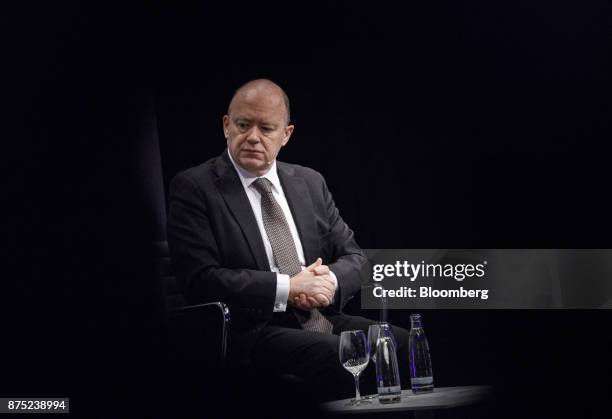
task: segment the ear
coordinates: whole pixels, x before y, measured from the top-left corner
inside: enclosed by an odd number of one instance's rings
[[[285,129],[285,135],[282,142],[282,146],[284,146],[288,143],[291,136],[294,130],[294,125],[288,125]]]
[[[227,140],[229,136],[229,129],[230,119],[228,115],[224,115],[222,120],[223,124],[223,128],[224,136]]]

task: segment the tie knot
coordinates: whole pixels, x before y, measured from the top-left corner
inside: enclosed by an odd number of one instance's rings
[[[271,192],[271,183],[268,179],[264,178],[258,178],[253,182],[253,186],[263,195],[269,195]]]

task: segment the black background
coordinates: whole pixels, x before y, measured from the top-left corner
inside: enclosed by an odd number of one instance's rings
[[[167,3],[83,6],[75,3],[5,6],[6,134],[3,141],[9,187],[5,188],[7,278],[2,307],[4,327],[2,393],[8,395],[71,395],[74,409],[98,405],[101,394],[138,412],[143,401],[164,393],[173,367],[165,362],[161,293],[152,273],[147,245],[161,234],[156,223],[161,207],[152,208],[138,185],[147,169],[139,152],[148,121],[156,117],[165,186],[176,172],[218,155],[225,147],[220,121],[234,89],[250,79],[264,77],[278,82],[290,96],[295,133],[279,159],[309,166],[323,173],[342,215],[363,248],[611,248],[609,185],[611,7],[603,2],[482,2],[449,2],[376,3],[367,7],[349,1],[326,4],[174,5]],[[495,383],[499,391],[497,415],[510,417],[567,412],[605,417],[604,398],[610,389],[611,316],[608,311],[434,311],[422,313],[432,349],[436,386]],[[408,312],[393,311],[391,320],[408,328]]]

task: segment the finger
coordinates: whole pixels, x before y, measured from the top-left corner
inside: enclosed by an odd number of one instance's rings
[[[320,275],[316,275],[317,277],[325,280],[332,284],[335,288],[336,285],[336,282],[332,279],[331,275],[327,274],[322,274]]]
[[[300,305],[305,308],[302,309],[310,310],[312,309],[311,304],[308,298],[305,294],[300,294]]]
[[[294,298],[294,305],[300,309],[305,310],[309,310],[303,305],[302,300],[299,296],[298,296]]]
[[[322,294],[317,294],[314,299],[317,301],[318,305],[325,307],[329,305],[331,300],[324,295]]]
[[[321,304],[318,300],[313,297],[308,297],[308,300],[311,307],[314,308],[321,306]]]
[[[329,273],[330,271],[328,266],[326,265],[321,265],[316,267],[312,270],[318,275],[329,275]]]
[[[306,268],[308,270],[312,272],[315,268],[322,265],[322,260],[319,256],[315,262]]]
[[[317,295],[317,294],[321,294],[331,301],[333,297],[333,292],[326,288],[321,287],[320,289],[315,290],[314,294]]]
[[[317,285],[328,290],[333,293],[334,291],[335,293],[335,284],[330,280],[328,280],[321,278],[320,282]]]

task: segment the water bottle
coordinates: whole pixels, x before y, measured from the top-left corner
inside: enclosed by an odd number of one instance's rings
[[[421,319],[420,314],[411,314],[411,327],[409,339],[410,363],[411,385],[412,391],[416,394],[429,392],[433,391],[433,374],[428,342],[421,324]]]
[[[395,344],[391,333],[385,333],[384,328],[380,327],[376,347],[375,359],[376,367],[376,376],[379,402],[385,404],[399,402],[401,398],[401,388],[398,363]]]

